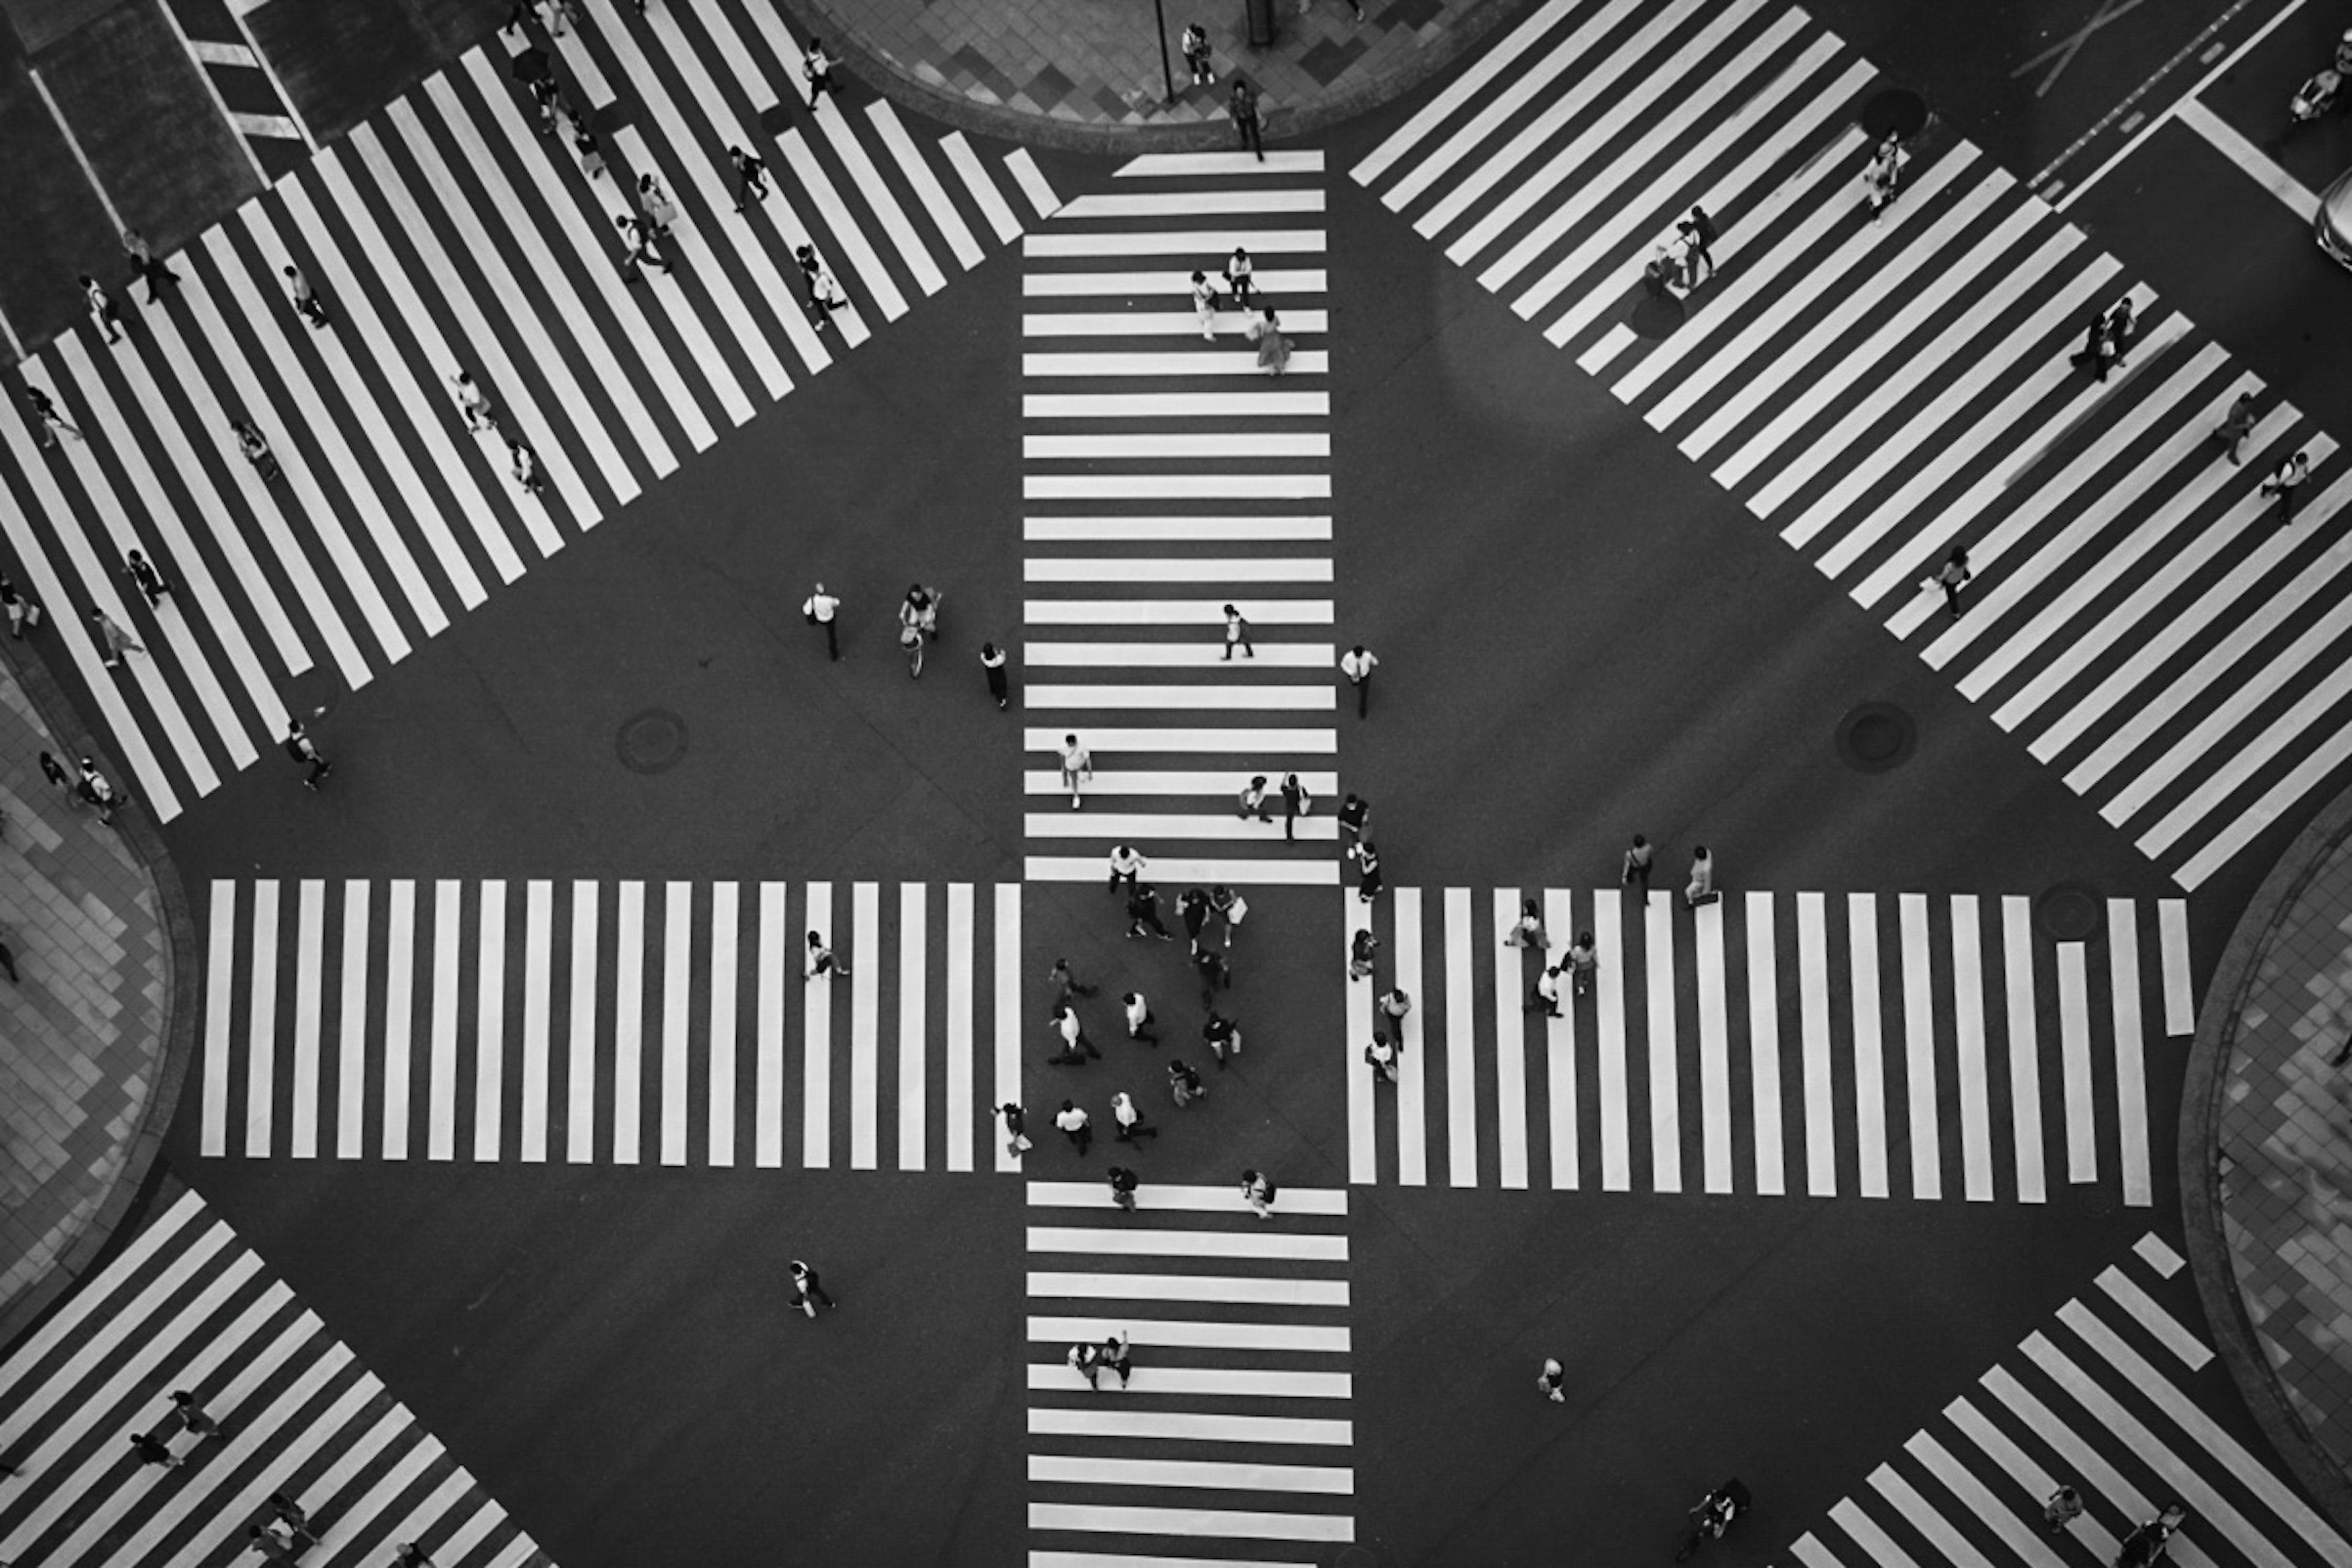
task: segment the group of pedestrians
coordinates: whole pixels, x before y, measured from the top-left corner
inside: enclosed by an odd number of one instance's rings
[[[1215,342],[1218,333],[1218,316],[1228,295],[1234,309],[1246,316],[1244,335],[1255,348],[1258,369],[1268,376],[1280,375],[1289,365],[1293,349],[1273,306],[1265,303],[1255,283],[1255,265],[1244,247],[1237,247],[1213,277],[1205,268],[1193,270],[1189,279],[1189,291],[1196,322],[1205,342]],[[1230,622],[1235,611],[1228,605],[1225,611]]]

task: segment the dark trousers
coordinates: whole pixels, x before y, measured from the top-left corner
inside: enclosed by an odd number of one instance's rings
[[[1638,884],[1646,898],[1650,889],[1650,882],[1653,865],[1645,864],[1629,864],[1624,869],[1621,881],[1625,887]]]
[[[1948,609],[1952,618],[1957,619],[1961,616],[1961,584],[1946,582],[1940,584],[1947,599]]]
[[[1354,683],[1358,691],[1359,702],[1359,719],[1362,720],[1368,717],[1370,682],[1370,678],[1367,676],[1357,679]]]
[[[1066,1131],[1066,1135],[1082,1158],[1087,1154],[1090,1146],[1092,1131],[1090,1123],[1073,1131]]]
[[[827,641],[829,658],[834,661],[838,661],[840,658],[837,638],[837,619],[826,619],[823,624]]]
[[[989,691],[1001,708],[1005,706],[1009,698],[1009,684],[1006,671],[1002,667],[991,667],[986,668],[986,674]]]
[[[162,287],[167,284],[176,286],[179,280],[178,275],[159,260],[151,259],[143,262],[133,261],[134,278],[144,278],[149,287],[148,303],[153,304],[159,298]]]
[[[315,327],[325,328],[331,324],[330,318],[322,303],[314,296],[299,300],[296,306],[298,311]]]
[[[1264,159],[1260,121],[1254,111],[1246,115],[1235,117],[1234,123],[1239,144],[1255,152],[1260,162]]]
[[[1285,837],[1286,841],[1295,841],[1295,824],[1299,814],[1297,800],[1286,795]]]
[[[1115,1140],[1122,1142],[1132,1142],[1137,1139],[1147,1137],[1157,1138],[1159,1130],[1139,1118],[1134,1124],[1118,1124],[1115,1132]]]

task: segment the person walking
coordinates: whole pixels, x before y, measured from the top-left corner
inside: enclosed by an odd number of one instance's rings
[[[1351,792],[1345,795],[1338,813],[1337,821],[1343,840],[1347,846],[1345,853],[1348,858],[1354,858],[1368,829],[1370,802]]]
[[[1136,1208],[1136,1194],[1140,1181],[1133,1169],[1111,1164],[1107,1171],[1107,1177],[1113,1204],[1126,1213],[1134,1213]]]
[[[2296,491],[2310,479],[2310,466],[2306,452],[2298,450],[2282,463],[2279,468],[2260,489],[2264,497],[2274,495],[2279,499],[2279,522],[2283,527],[2293,522]]]
[[[1232,946],[1234,931],[1248,915],[1247,901],[1233,888],[1221,884],[1212,888],[1210,894],[1211,909],[1223,923],[1223,945],[1229,950]]]
[[[232,418],[231,425],[232,435],[242,455],[254,468],[264,483],[275,482],[282,471],[265,437],[251,421],[241,418]]]
[[[1231,965],[1221,951],[1203,947],[1196,950],[1192,960],[1202,983],[1202,1005],[1205,1008],[1211,1006],[1218,990],[1231,988]]]
[[[299,266],[289,262],[281,268],[281,274],[286,279],[290,301],[297,313],[308,321],[315,331],[331,326],[331,321],[313,285]]]
[[[1172,941],[1172,935],[1163,924],[1159,910],[1159,896],[1154,886],[1139,882],[1129,889],[1126,908],[1129,922],[1126,935],[1131,939],[1152,935],[1162,941]]]
[[[78,790],[82,799],[99,810],[100,822],[111,826],[119,794],[95,766],[92,759],[84,757],[79,760]]]
[[[180,1457],[173,1455],[168,1446],[152,1433],[131,1434],[127,1439],[142,1464],[166,1468],[175,1468],[185,1462]]]
[[[1285,841],[1295,841],[1295,830],[1297,820],[1310,813],[1312,801],[1310,792],[1296,773],[1286,773],[1281,788],[1285,807]]]
[[[1638,884],[1645,901],[1649,894],[1651,875],[1654,868],[1654,852],[1643,835],[1637,833],[1632,836],[1630,847],[1624,853],[1621,875],[1621,886],[1631,887]]]
[[[1238,795],[1239,816],[1244,821],[1254,817],[1258,821],[1270,823],[1273,817],[1265,801],[1268,792],[1268,779],[1266,775],[1254,775],[1244,787]]]
[[[495,426],[495,413],[486,394],[466,368],[459,367],[450,378],[456,402],[467,430],[477,433]]]
[[[121,319],[117,310],[107,292],[98,281],[88,275],[81,275],[79,279],[94,324],[105,332],[108,343],[121,342]]]
[[[1206,1087],[1196,1071],[1179,1059],[1171,1058],[1167,1068],[1172,1100],[1179,1109],[1184,1109],[1207,1094]]]
[[[1399,1081],[1398,1068],[1399,1054],[1397,1047],[1385,1032],[1376,1032],[1370,1043],[1365,1047],[1364,1059],[1372,1071],[1375,1085],[1384,1082],[1392,1085]]]
[[[1066,958],[1057,956],[1049,971],[1048,983],[1056,989],[1057,1004],[1067,1004],[1074,997],[1091,997],[1097,994],[1098,987],[1078,982]]]
[[[1139,881],[1140,872],[1148,867],[1149,859],[1131,845],[1117,844],[1108,851],[1108,874],[1107,890],[1116,894],[1124,887],[1131,890]]]
[[[1685,893],[1686,905],[1694,909],[1716,902],[1721,896],[1714,886],[1715,868],[1711,853],[1704,845],[1694,846],[1692,865]]]
[[[1100,1367],[1098,1348],[1091,1343],[1079,1343],[1069,1346],[1065,1362],[1086,1381],[1090,1389],[1099,1393],[1099,1378]]]
[[[1695,261],[1705,266],[1710,276],[1718,269],[1712,253],[1712,246],[1718,237],[1718,232],[1713,220],[1702,206],[1695,205],[1682,226],[1689,237],[1691,252]]]
[[[634,281],[643,277],[643,268],[648,265],[657,267],[667,275],[675,269],[656,247],[657,228],[648,218],[637,214],[625,213],[614,216],[614,226],[624,236],[625,249],[623,264],[625,273],[635,268],[629,280]],[[601,156],[598,161],[599,170],[602,165]]]
[[[821,975],[829,981],[835,975],[847,977],[849,973],[845,963],[840,963],[819,931],[810,929],[805,935],[803,980],[814,980]]]
[[[762,159],[731,143],[726,150],[739,185],[735,212],[744,213],[748,203],[754,201],[764,203],[771,193],[767,184],[767,166]]]
[[[432,1561],[420,1546],[414,1542],[400,1542],[395,1547],[392,1568],[436,1568]]]
[[[1554,964],[1546,967],[1534,983],[1523,1009],[1526,1013],[1539,1013],[1556,1019],[1563,1016],[1560,1008],[1563,965]]]
[[[1211,1009],[1202,1030],[1202,1037],[1212,1051],[1220,1071],[1226,1067],[1228,1055],[1238,1057],[1242,1047],[1242,1036],[1237,1026],[1220,1013]]]
[[[1098,1352],[1102,1365],[1118,1373],[1122,1389],[1129,1385],[1131,1373],[1131,1342],[1127,1331],[1114,1330],[1106,1339]]]
[[[1354,688],[1358,700],[1360,721],[1368,717],[1369,697],[1372,675],[1380,661],[1360,643],[1341,656],[1338,668]]]
[[[2123,1541],[2116,1561],[2116,1568],[2150,1568],[2168,1558],[2169,1539],[2186,1523],[2187,1509],[2177,1501],[2168,1501],[2157,1517],[2139,1525]]]
[[[42,618],[42,611],[37,605],[24,597],[12,581],[0,574],[0,609],[5,609],[11,639],[22,641],[27,627],[37,629]]]
[[[1074,733],[1066,735],[1060,755],[1062,785],[1070,791],[1072,810],[1080,809],[1082,786],[1092,780],[1093,774],[1090,753]]]
[[[1379,941],[1369,927],[1356,931],[1351,940],[1348,971],[1350,983],[1373,978]]]
[[[1212,913],[1207,890],[1195,886],[1181,896],[1179,903],[1180,917],[1186,931],[1189,955],[1197,956],[1202,946],[1202,939]]]
[[[1400,985],[1381,996],[1375,1004],[1377,1014],[1395,1028],[1401,1041],[1403,1022],[1412,1010],[1413,1002],[1410,994]]]
[[[820,331],[829,326],[832,314],[846,307],[848,302],[833,273],[812,244],[803,244],[795,250],[795,259],[802,271],[810,296],[809,308],[814,314],[814,324]]]
[[[584,177],[592,182],[604,176],[606,172],[606,163],[598,140],[588,122],[567,106],[572,144]]]
[[[1239,145],[1254,152],[1258,161],[1264,161],[1262,140],[1262,121],[1256,98],[1244,80],[1237,79],[1233,83],[1226,109],[1234,126]]]
[[[2084,1510],[2084,1503],[2076,1489],[2068,1485],[2061,1485],[2052,1493],[2043,1505],[2042,1517],[2045,1531],[2053,1534],[2065,1532],[2074,1521],[2081,1517]]]
[[[1128,1037],[1139,1043],[1155,1046],[1159,1043],[1159,1036],[1150,1028],[1155,1019],[1145,996],[1140,992],[1129,991],[1121,997]]]
[[[2107,329],[2107,317],[2105,311],[2095,310],[2087,327],[2084,348],[2070,358],[2070,363],[2091,372],[2095,381],[2104,383],[2113,364],[2116,349]]]
[[[1247,309],[1255,295],[1254,278],[1254,264],[1245,248],[1237,246],[1224,266],[1223,274],[1228,291],[1233,294],[1236,309]]]
[[[1196,23],[1185,26],[1181,38],[1181,48],[1191,73],[1192,84],[1195,86],[1213,86],[1216,79],[1213,67],[1213,51],[1210,37],[1204,26]]]
[[[2125,296],[2107,313],[2105,331],[2113,348],[2113,362],[2119,366],[2123,363],[2129,349],[2136,326],[2132,301],[2129,296]]]
[[[140,550],[133,548],[126,552],[123,573],[145,597],[152,609],[159,608],[163,598],[172,592],[172,586]]]
[[[77,443],[85,439],[82,432],[63,418],[50,396],[41,388],[27,384],[23,390],[23,403],[32,416],[40,446],[49,447],[57,445],[56,436],[60,433]]]
[[[149,652],[130,633],[100,609],[92,611],[90,617],[103,646],[103,664],[110,669],[121,668],[124,650],[146,656]]]
[[[821,40],[812,37],[804,51],[802,68],[803,76],[808,84],[810,110],[814,113],[819,106],[821,94],[831,93],[838,97],[839,89],[831,74],[833,63],[826,53]]]
[[[2257,401],[2254,392],[2249,391],[2240,395],[2213,433],[2215,438],[2224,444],[2229,460],[2233,466],[2241,464],[2242,448],[2258,424]]]
[[[1241,1175],[1241,1189],[1244,1199],[1261,1219],[1272,1219],[1273,1206],[1277,1194],[1276,1185],[1262,1173],[1254,1168],[1244,1170]]]
[[[1578,933],[1567,951],[1566,964],[1572,977],[1574,995],[1580,997],[1590,994],[1597,970],[1597,945],[1592,931],[1584,931]]]
[[[1963,614],[1962,589],[1973,578],[1966,548],[1956,546],[1930,581],[1943,592],[1950,617],[1956,621]]]
[[[828,649],[829,660],[838,662],[841,657],[837,637],[837,616],[843,601],[829,594],[822,582],[817,582],[812,595],[803,605],[804,618],[810,626],[820,626],[824,628]]]
[[[170,1392],[169,1398],[184,1429],[199,1436],[217,1438],[223,1435],[223,1426],[205,1411],[192,1391],[181,1389]]]
[[[1072,1005],[1066,1002],[1057,1005],[1052,1022],[1064,1044],[1064,1055],[1070,1057],[1080,1057],[1101,1059],[1101,1054],[1086,1032],[1081,1019]]]
[[[52,753],[45,750],[39,752],[38,764],[43,774],[49,784],[65,796],[72,809],[79,810],[80,799],[75,793],[71,778]]]
[[[793,1259],[789,1261],[789,1270],[795,1294],[793,1305],[803,1311],[808,1319],[814,1321],[820,1305],[827,1310],[837,1310],[838,1303],[823,1287],[818,1273],[803,1260]]]
[[[1237,646],[1245,657],[1255,658],[1254,646],[1249,636],[1248,623],[1233,604],[1223,605],[1224,623],[1224,646],[1222,659],[1230,661]]]
[[[1360,878],[1359,894],[1360,901],[1372,903],[1384,888],[1384,879],[1376,847],[1369,838],[1360,845],[1357,854]]]
[[[1564,1368],[1557,1359],[1547,1357],[1537,1380],[1538,1390],[1554,1404],[1564,1404]]]
[[[534,453],[526,443],[509,436],[506,439],[510,463],[510,475],[522,493],[536,497],[544,497],[545,482]]]
[[[1214,285],[1209,282],[1204,272],[1197,269],[1191,275],[1190,292],[1197,325],[1204,341],[1213,342],[1215,338],[1215,321],[1218,306],[1217,291]]]
[[[247,1535],[249,1548],[259,1552],[266,1563],[280,1565],[298,1564],[300,1560],[299,1551],[291,1533],[281,1522],[272,1521],[249,1525]]]
[[[1244,335],[1257,345],[1257,364],[1264,373],[1271,376],[1278,376],[1286,369],[1291,354],[1290,343],[1281,330],[1276,310],[1269,307],[1249,323]]]
[[[989,691],[1000,710],[1007,710],[1009,701],[1009,682],[1006,669],[1007,655],[992,642],[983,642],[980,657]]]
[[[262,1504],[268,1519],[286,1526],[292,1539],[305,1547],[319,1545],[321,1538],[309,1527],[307,1511],[292,1498],[283,1491],[273,1494]]]
[[[1538,900],[1529,899],[1522,901],[1520,915],[1512,922],[1503,940],[1505,946],[1534,949],[1539,952],[1548,952],[1551,944],[1540,914]]]
[[[1086,1156],[1090,1147],[1092,1134],[1087,1113],[1066,1098],[1055,1118],[1055,1127],[1064,1133],[1081,1158]]]
[[[302,784],[316,794],[333,770],[333,763],[322,756],[299,719],[289,719],[287,736],[283,743],[290,760],[308,770]]]
[[[1009,1100],[996,1108],[996,1114],[1004,1120],[1004,1152],[1017,1160],[1037,1146],[1029,1141],[1029,1110],[1018,1101]]]
[[[648,172],[640,174],[636,188],[637,202],[640,211],[656,237],[668,238],[679,216],[677,208],[665,187],[653,173]]]
[[[126,227],[120,232],[120,243],[130,259],[134,281],[142,279],[147,282],[149,291],[146,302],[152,306],[159,300],[162,286],[179,284],[179,275],[155,258],[148,242],[136,230]]]
[[[1875,148],[1864,172],[1865,195],[1873,224],[1879,223],[1885,207],[1892,205],[1898,194],[1902,173],[1910,161],[1910,156],[1902,147],[1898,137],[1891,132]]]
[[[1127,1091],[1118,1091],[1111,1097],[1116,1129],[1114,1136],[1117,1141],[1129,1142],[1144,1137],[1156,1138],[1160,1131],[1150,1124]]]

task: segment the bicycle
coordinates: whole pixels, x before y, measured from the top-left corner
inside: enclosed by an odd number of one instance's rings
[[[1673,1558],[1677,1563],[1687,1561],[1708,1540],[1720,1539],[1735,1520],[1752,1507],[1752,1496],[1743,1484],[1734,1478],[1706,1494],[1696,1506],[1687,1510],[1689,1523]]]

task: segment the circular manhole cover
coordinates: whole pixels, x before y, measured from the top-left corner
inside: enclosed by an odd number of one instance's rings
[[[619,729],[615,742],[617,756],[624,765],[639,773],[649,774],[666,771],[682,758],[688,747],[688,731],[684,720],[666,709],[651,708],[632,716]]]
[[[1838,724],[1836,748],[1848,765],[1861,772],[1873,773],[1890,771],[1908,761],[1916,749],[1916,727],[1907,712],[1889,703],[1867,703],[1850,710]]]
[[[2079,942],[2088,939],[2098,930],[2103,914],[2102,900],[2095,890],[2077,883],[2059,883],[2045,891],[2035,900],[2035,919],[2045,935],[2056,942]]]
[[[1860,115],[1861,127],[1874,142],[1891,134],[1907,142],[1926,128],[1929,116],[1927,102],[1919,93],[1906,89],[1885,89],[1865,101]]]

